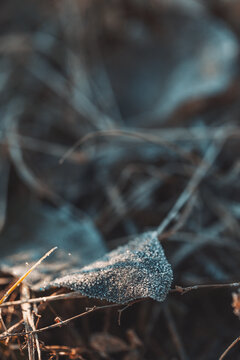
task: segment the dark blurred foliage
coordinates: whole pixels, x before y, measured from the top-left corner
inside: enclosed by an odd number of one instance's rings
[[[86,1],[68,0],[52,1],[2,0],[0,7],[0,224],[1,262],[11,264],[11,274],[18,274],[18,264],[37,260],[40,251],[47,251],[54,243],[73,257],[60,258],[65,270],[78,266],[82,253],[83,264],[94,260],[108,249],[124,244],[138,234],[156,229],[169,212],[195,172],[200,166],[209,146],[216,143],[218,155],[179,215],[160,239],[174,273],[174,285],[188,285],[239,281],[240,249],[240,191],[239,186],[240,164],[239,126],[240,106],[239,42],[240,38],[240,4],[238,0],[171,0]],[[58,358],[87,359],[182,359],[216,359],[239,334],[240,324],[231,307],[231,290],[227,289],[190,291],[184,295],[170,294],[164,304],[147,300],[134,305],[122,313],[122,322],[119,328],[115,309],[92,314],[65,327],[39,334],[44,358],[57,358],[58,346],[65,346]],[[52,323],[56,315],[65,319],[99,302],[85,299],[59,302],[53,305],[39,305],[40,326]],[[26,348],[19,352],[18,341],[0,345],[0,359],[26,358]],[[10,315],[6,312],[4,318],[10,327],[20,314]],[[80,139],[81,143],[61,161],[62,157]],[[232,359],[237,359],[239,354],[237,346],[231,353]],[[51,267],[51,260],[44,266]]]

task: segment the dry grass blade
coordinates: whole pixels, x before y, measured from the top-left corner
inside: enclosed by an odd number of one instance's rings
[[[195,172],[184,190],[179,197],[167,216],[160,225],[157,230],[158,235],[161,235],[166,228],[171,222],[171,221],[175,219],[179,213],[179,212],[191,197],[211,166],[214,162],[218,155],[222,147],[224,139],[219,140],[219,136],[222,132],[221,129],[217,132],[215,140],[220,141],[217,145],[214,140],[213,142],[208,148],[201,163],[197,168]]]
[[[164,308],[164,312],[169,330],[172,337],[173,342],[176,348],[179,355],[179,358],[182,360],[187,360],[188,358],[179,334],[174,320],[168,305],[165,305]]]
[[[7,199],[7,192],[8,184],[10,169],[10,165],[7,158],[1,148],[0,153],[0,231],[2,231],[6,219]]]
[[[118,129],[113,130],[101,130],[90,133],[76,141],[76,143],[60,158],[59,163],[62,164],[70,156],[74,153],[79,146],[92,139],[99,137],[119,137],[132,138],[140,141],[147,142],[158,145],[164,146],[174,151],[179,154],[184,158],[186,158],[192,162],[194,157],[190,156],[179,147],[174,144],[167,141],[163,138],[152,134],[148,134],[134,130]]]
[[[22,282],[38,265],[40,265],[43,260],[44,260],[52,253],[58,248],[56,247],[54,247],[39,259],[26,273],[19,278],[16,282],[3,296],[0,300],[0,306],[8,297]]]
[[[27,332],[31,331],[36,330],[34,322],[34,316],[32,311],[31,304],[30,304],[26,302],[27,303],[25,303],[21,305],[23,318],[25,326],[25,331]],[[36,359],[35,355],[35,351],[37,350],[38,358],[38,360],[41,360],[41,353],[40,346],[37,333],[32,335],[31,334],[27,336],[28,354],[29,360],[34,360]],[[30,290],[28,286],[24,284],[22,284],[21,291],[21,298],[24,300],[28,300],[30,297]]]
[[[8,129],[7,133],[7,141],[9,152],[10,157],[18,172],[23,181],[29,186],[42,196],[47,196],[45,197],[53,198],[54,196],[51,190],[36,177],[32,171],[27,165],[24,160],[22,149],[20,145],[20,140],[18,134],[18,123],[19,121],[18,116],[20,116],[21,112],[24,105],[20,100],[18,104],[17,100],[15,104],[14,102],[11,107],[10,105],[5,120]],[[19,103],[20,103],[20,110],[18,109]]]

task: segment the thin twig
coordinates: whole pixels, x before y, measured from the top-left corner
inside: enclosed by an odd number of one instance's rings
[[[219,360],[222,360],[227,354],[240,340],[240,336],[236,338],[228,347],[223,353],[220,357]]]
[[[143,299],[138,299],[129,303],[121,309],[118,310],[118,324],[120,327],[121,323],[121,318],[123,311],[124,311],[131,306],[138,302],[143,301]]]
[[[10,334],[13,330],[17,329],[24,321],[22,318],[21,320],[13,325],[9,328],[8,328],[6,332],[5,332],[0,335],[6,335]]]
[[[188,287],[175,286],[175,288],[170,290],[171,293],[175,293],[177,292],[181,294],[182,295],[188,292],[194,290],[206,289],[210,289],[229,288],[236,288],[240,287],[240,282],[235,282],[233,283],[214,284],[204,284],[188,286]]]
[[[71,292],[69,293],[56,295],[39,297],[40,298],[34,298],[26,300],[21,300],[11,301],[0,304],[0,308],[3,307],[16,306],[21,305],[25,303],[36,304],[36,303],[47,302],[62,300],[73,299],[77,299],[86,298],[86,296],[84,296],[77,292]]]
[[[42,328],[27,332],[15,333],[0,335],[0,340],[3,340],[9,337],[13,337],[18,336],[16,337],[30,335],[39,333],[59,327],[66,325],[70,322],[74,320],[84,316],[88,314],[96,311],[103,310],[107,308],[112,308],[122,306],[122,304],[109,304],[111,305],[107,305],[101,306],[99,307],[95,306],[82,313],[76,315],[72,317],[53,324]]]

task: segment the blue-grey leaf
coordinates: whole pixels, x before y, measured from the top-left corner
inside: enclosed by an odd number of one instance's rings
[[[173,275],[171,267],[166,258],[162,247],[157,238],[155,232],[149,232],[141,235],[126,245],[118,248],[110,252],[98,260],[83,268],[78,271],[58,278],[52,282],[48,286],[66,287],[79,292],[89,297],[120,303],[125,303],[140,298],[151,298],[160,301],[164,300],[171,286]]]

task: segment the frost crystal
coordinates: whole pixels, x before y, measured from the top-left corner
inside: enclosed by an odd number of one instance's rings
[[[149,232],[141,235],[137,238],[126,245],[108,253],[98,260],[84,267],[77,272],[60,277],[51,282],[49,286],[66,287],[79,292],[89,297],[120,303],[126,303],[136,299],[149,297],[159,301],[164,300],[170,288],[173,276],[171,267],[166,258],[163,249],[158,240],[155,232]]]

